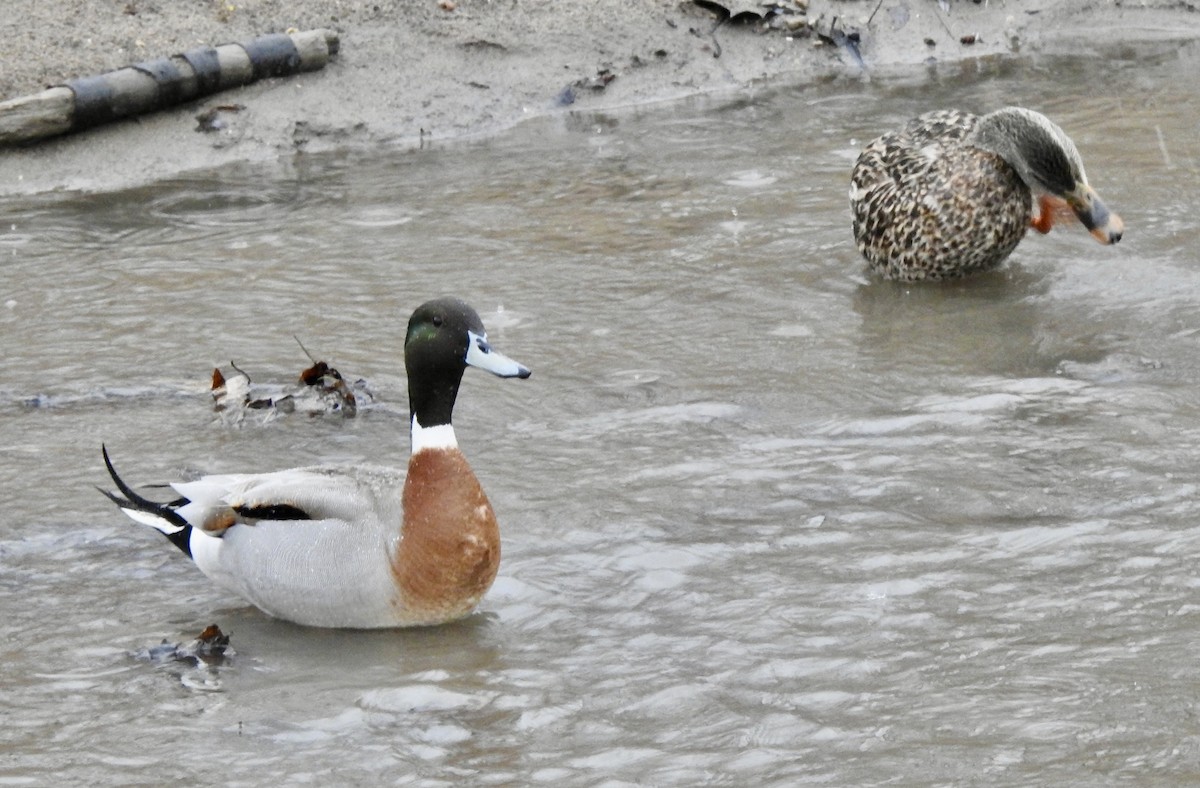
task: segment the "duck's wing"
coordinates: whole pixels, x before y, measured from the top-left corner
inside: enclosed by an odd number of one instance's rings
[[[926,183],[932,171],[940,167],[947,152],[958,149],[977,122],[976,116],[957,110],[941,110],[923,114],[909,121],[903,129],[883,134],[864,147],[857,160],[852,176],[852,201],[862,200],[873,187],[904,189],[914,189]]]
[[[381,497],[389,490],[398,490],[403,481],[403,473],[389,469],[348,467],[304,468],[257,474],[225,474],[205,476],[194,481],[169,484],[178,495],[173,501],[159,502],[142,496],[121,479],[104,449],[104,460],[119,493],[101,490],[135,521],[155,527],[190,556],[190,529],[196,528],[211,536],[219,536],[235,525],[251,526],[262,521],[293,522],[332,520],[351,524],[371,522],[378,514]]]
[[[170,486],[187,502],[177,507],[175,512],[189,523],[213,535],[235,524],[253,524],[261,520],[284,521],[334,520],[352,523],[363,520],[374,510],[375,496],[347,469],[341,471],[314,469],[291,469],[271,473],[206,476],[191,482],[174,483]]]

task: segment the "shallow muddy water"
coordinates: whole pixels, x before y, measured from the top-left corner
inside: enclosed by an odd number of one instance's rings
[[[0,344],[6,372],[0,380],[0,602],[5,630],[0,783],[68,783],[734,785],[1195,783],[1200,767],[1195,645],[1200,628],[1200,259],[1200,99],[1193,88],[1200,48],[1097,60],[999,62],[794,87],[602,115],[562,114],[490,140],[401,154],[330,156],[204,173],[110,196],[51,195],[0,202]],[[498,511],[506,551],[499,579],[477,615],[454,626],[399,632],[317,631],[276,622],[222,594],[158,534],[129,522],[93,488],[106,483],[100,443],[131,480],[355,460],[404,464],[407,450],[403,328],[412,307],[437,294],[458,294],[480,310],[495,346],[535,370],[527,382],[468,372],[455,414],[459,439]],[[1010,102],[1043,109],[1075,138],[1095,187],[1128,224],[1122,244],[1102,248],[1077,226],[1026,239],[1004,269],[960,284],[906,287],[869,279],[849,237],[848,172],[860,145],[918,112],[945,105],[984,110]],[[220,418],[206,391],[211,367],[234,361],[258,382],[286,382],[309,363],[292,337],[376,394],[356,417]],[[185,642],[213,621],[231,636],[236,655],[212,669],[155,662],[145,652],[164,639]]]

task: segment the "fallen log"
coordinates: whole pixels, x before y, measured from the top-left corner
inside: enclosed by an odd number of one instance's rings
[[[0,103],[0,146],[24,143],[158,110],[265,78],[284,76],[321,69],[338,51],[340,41],[334,31],[320,29],[286,34],[270,34],[242,43],[192,49],[184,53],[143,62],[95,76],[76,78],[33,95],[20,97]]]

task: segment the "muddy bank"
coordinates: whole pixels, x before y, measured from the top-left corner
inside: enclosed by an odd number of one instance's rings
[[[493,1],[341,2],[318,0],[181,3],[141,0],[43,2],[15,0],[7,4],[0,30],[8,44],[0,80],[0,96],[11,99],[69,79],[204,45],[225,43],[292,29],[329,28],[340,34],[340,54],[324,70],[290,78],[268,80],[148,116],[0,153],[0,195],[62,189],[111,190],[237,160],[266,160],[325,149],[432,144],[501,130],[532,116],[553,112],[602,109],[776,82],[793,82],[839,74],[869,76],[936,62],[1031,53],[1098,53],[1128,44],[1168,43],[1200,35],[1200,7],[1170,0],[1081,2],[1075,0],[821,0],[789,5],[768,24],[717,24],[719,15],[687,0]],[[241,107],[223,112],[216,131],[196,119],[217,105]]]

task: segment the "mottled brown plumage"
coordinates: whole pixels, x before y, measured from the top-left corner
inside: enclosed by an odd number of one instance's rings
[[[930,112],[909,121],[902,130],[887,133],[867,145],[855,163],[850,194],[855,242],[874,272],[892,280],[948,279],[996,267],[1011,254],[1033,221],[1033,194],[1051,195],[1064,201],[1102,243],[1115,243],[1122,235],[1121,219],[1108,211],[1087,183],[1079,153],[1065,133],[1041,114],[1013,106],[981,117],[955,109]],[[1049,230],[1049,217],[1040,217],[1042,231]]]

